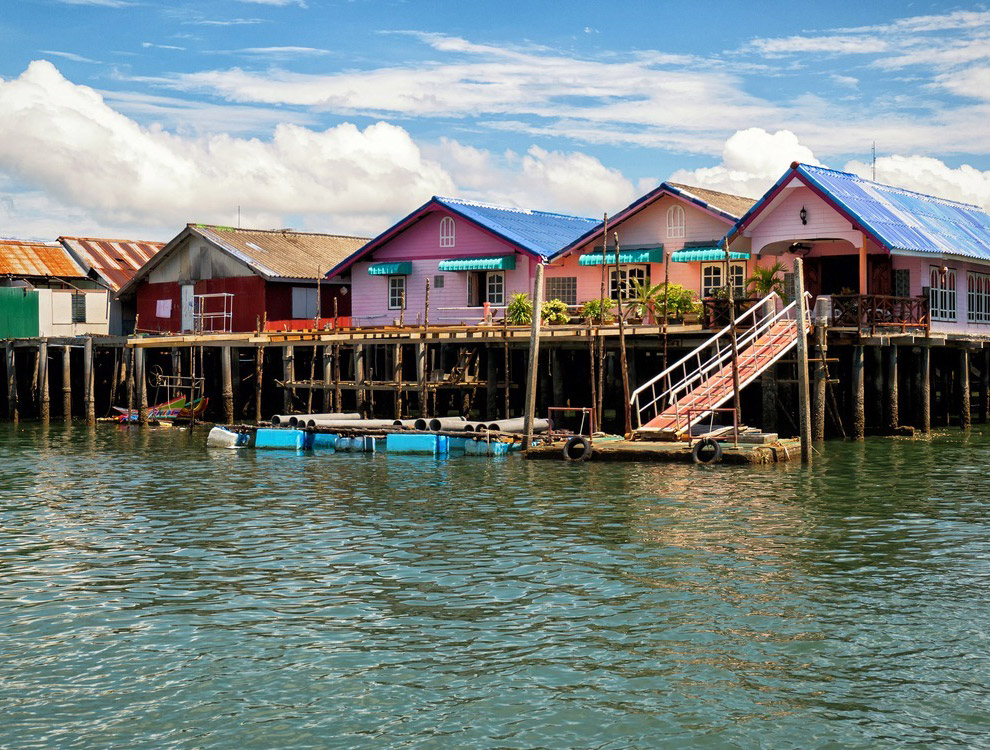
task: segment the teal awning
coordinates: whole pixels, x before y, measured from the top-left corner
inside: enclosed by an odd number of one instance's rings
[[[625,250],[619,250],[619,264],[646,263],[664,263],[664,252],[662,246],[657,247]],[[602,265],[602,252],[592,252],[581,255],[579,259],[579,265],[586,266]],[[615,252],[612,250],[607,253],[606,263],[615,264]]]
[[[671,262],[711,262],[726,261],[725,253],[723,249],[716,247],[703,247],[699,248],[691,248],[675,251],[671,256]],[[746,253],[738,252],[730,252],[730,260],[748,260],[750,256]]]
[[[407,275],[411,274],[412,268],[412,263],[407,261],[405,262],[384,262],[371,264],[368,268],[369,275]]]
[[[438,265],[438,271],[477,271],[500,270],[515,270],[515,255],[506,255],[504,256],[482,257],[466,257],[443,260]]]

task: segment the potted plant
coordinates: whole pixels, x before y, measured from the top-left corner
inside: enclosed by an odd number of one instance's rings
[[[762,298],[775,291],[782,299],[786,298],[785,288],[783,278],[779,275],[786,271],[784,264],[779,261],[768,267],[756,267],[747,281],[747,286],[750,292],[758,298]]]
[[[530,325],[532,322],[533,308],[533,303],[530,297],[527,293],[516,293],[511,296],[505,310],[505,319],[509,325]]]
[[[567,304],[559,299],[554,299],[542,302],[541,311],[541,317],[543,322],[549,325],[566,325],[570,320]]]
[[[615,304],[614,299],[606,298],[603,305],[601,300],[596,298],[583,303],[581,309],[581,315],[584,320],[592,323],[609,324],[615,321],[615,315],[613,311]]]

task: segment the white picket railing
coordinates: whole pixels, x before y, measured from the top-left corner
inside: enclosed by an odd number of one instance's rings
[[[633,392],[630,402],[637,418],[637,427],[641,427],[673,406],[677,429],[685,429],[707,416],[699,407],[713,409],[728,401],[732,394],[717,396],[709,389],[706,403],[691,403],[692,414],[690,420],[678,407],[680,401],[696,390],[709,384],[712,378],[732,363],[731,326],[727,326],[705,342]],[[733,321],[738,332],[737,345],[740,367],[756,358],[756,366],[740,384],[740,388],[748,384],[795,345],[797,341],[797,300],[785,306],[776,292],[772,292]],[[756,342],[782,321],[793,321],[793,330],[786,340],[779,342],[773,337],[768,342],[769,346],[755,346]],[[810,325],[810,314],[805,321]]]

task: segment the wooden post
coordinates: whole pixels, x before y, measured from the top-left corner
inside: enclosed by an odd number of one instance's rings
[[[739,373],[738,366],[738,348],[735,324],[734,287],[731,276],[731,257],[727,237],[723,242],[725,258],[725,276],[729,314],[729,321],[731,352],[731,371],[733,387],[733,403],[739,424],[742,420]],[[807,340],[806,319],[802,311],[807,309],[806,301],[803,297],[803,278],[800,264],[796,264],[795,277],[802,276],[799,297],[798,309],[800,318],[798,327],[799,333],[804,339],[804,354],[805,358],[804,381],[807,386]],[[802,430],[802,459],[809,462],[811,458],[810,447],[810,420],[808,436],[803,435],[804,423],[803,418],[800,425]],[[807,389],[801,399],[800,408],[805,408],[806,404],[804,399],[808,394]],[[809,446],[806,452],[804,446],[805,436],[809,442]],[[801,339],[799,338],[798,349],[800,363]],[[802,377],[799,372],[799,386]]]
[[[533,300],[533,314],[532,318],[527,378],[523,449],[527,449],[531,447],[533,436],[533,421],[535,417],[537,382],[540,342],[541,316],[540,311],[542,306],[544,266],[541,262],[536,265]]]
[[[148,422],[147,382],[146,367],[146,350],[143,348],[135,348],[135,372],[137,383],[138,423],[145,426]]]
[[[897,430],[900,421],[899,412],[898,367],[898,346],[892,343],[887,348],[887,366],[886,415],[886,428],[891,435]]]
[[[264,363],[264,346],[260,344],[256,346],[255,363],[255,424],[260,424],[262,420],[262,403],[263,385]]]
[[[971,429],[971,401],[969,367],[969,351],[965,348],[960,350],[959,365],[959,397],[960,419],[960,428],[965,431]]]
[[[18,401],[17,392],[16,359],[15,349],[12,341],[8,340],[5,345],[7,380],[8,404],[8,417],[12,422],[17,423],[19,419]]]
[[[981,393],[980,412],[980,421],[983,423],[990,421],[990,349],[983,351],[982,362],[980,369],[980,389]]]
[[[762,431],[769,433],[777,432],[777,404],[778,398],[777,365],[775,364],[768,367],[761,376],[762,414]]]
[[[559,347],[550,350],[551,375],[553,398],[553,405],[559,407],[566,406],[564,367],[561,362],[561,352]]]
[[[71,375],[71,347],[67,345],[62,347],[63,352],[62,357],[63,381],[62,385],[63,405],[63,417],[66,422],[70,422],[72,418],[72,398]]]
[[[815,327],[815,341],[816,361],[814,367],[814,383],[812,393],[812,438],[814,442],[822,442],[824,438],[827,374],[826,366],[827,348],[826,317],[821,317],[816,320]]]
[[[231,348],[228,344],[221,347],[222,394],[224,413],[226,424],[230,425],[234,424],[233,374],[232,373]]]
[[[855,344],[852,348],[852,406],[853,410],[852,419],[852,437],[856,440],[862,440],[865,436],[865,390],[864,367],[864,346]]]
[[[50,420],[50,403],[49,386],[48,363],[48,343],[47,339],[42,338],[38,347],[38,385],[39,419],[44,424],[48,424]]]
[[[416,360],[417,382],[419,386],[419,415],[423,418],[429,416],[428,401],[427,378],[427,346],[423,341],[416,343]]]
[[[931,430],[931,386],[930,347],[922,346],[920,350],[917,375],[918,379],[919,407],[920,411],[919,428],[923,434],[929,434]]]
[[[802,460],[808,464],[812,462],[811,426],[809,392],[808,353],[807,302],[804,291],[803,260],[797,257],[794,263],[794,271],[796,287],[798,319],[797,360],[799,400],[799,425]],[[738,391],[736,391],[736,404],[738,410]],[[736,353],[734,350],[733,355],[735,360]],[[734,324],[729,324],[734,330]]]
[[[596,363],[596,352],[595,339],[593,333],[592,322],[589,318],[587,321],[587,329],[589,345],[589,367],[592,420],[593,424],[598,425],[597,402]]]
[[[428,277],[425,284],[424,309],[424,322],[423,324],[424,330],[429,328],[429,313],[430,291],[430,281]]]
[[[865,354],[867,361],[865,365],[865,374],[870,395],[866,402],[867,424],[879,431],[884,425],[884,402],[883,353],[880,346],[871,346],[866,349]]]
[[[90,336],[85,338],[84,351],[84,373],[85,415],[88,424],[95,424],[95,405],[94,392],[95,388],[94,375],[94,351],[93,338]]]
[[[503,419],[510,419],[510,374],[511,370],[510,351],[508,340],[508,325],[507,320],[503,319],[503,339],[504,361],[504,408]]]
[[[631,399],[626,342],[625,337],[623,299],[626,296],[620,283],[617,304],[620,347],[620,368],[623,390],[624,435],[628,439],[632,434],[632,425],[630,397]],[[617,283],[621,282],[620,265],[620,247],[618,233],[614,232],[616,271]]]
[[[365,390],[359,387],[365,383],[365,363],[366,365],[365,348],[363,345],[355,344],[353,351],[353,368],[355,385],[359,386],[355,391],[356,399],[356,411],[362,411],[363,405],[367,399]]]
[[[126,355],[126,378],[127,400],[127,413],[129,422],[134,408],[134,398],[135,394],[134,389],[135,384],[134,377],[134,361],[135,351],[133,347],[128,347],[125,349]]]
[[[294,346],[288,345],[283,347],[283,381],[287,384],[283,386],[283,409],[284,413],[290,413],[293,409],[293,398],[296,389],[288,387],[287,383],[295,380],[294,363]]]
[[[867,270],[868,266],[867,259],[867,238],[865,233],[861,233],[861,244],[859,250],[859,295],[868,295],[868,275]]]
[[[333,375],[334,389],[334,402],[333,411],[338,412],[342,412],[342,393],[340,385],[341,377],[340,357],[341,345],[336,343],[333,346],[333,365],[334,371]]]
[[[403,409],[402,378],[402,344],[396,344],[393,348],[393,379],[395,384],[394,407],[395,419],[402,419]]]
[[[315,372],[317,356],[317,348],[314,344],[312,348],[310,365],[309,382],[309,387],[307,390],[307,397],[306,414],[313,413],[312,405],[315,376]]]
[[[333,345],[325,345],[322,350],[323,366],[323,381],[324,385],[323,396],[323,412],[331,412],[333,401],[333,394],[329,386],[333,380]]]

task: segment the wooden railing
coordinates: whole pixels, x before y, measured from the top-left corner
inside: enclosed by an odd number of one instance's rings
[[[831,295],[831,307],[829,321],[830,327],[853,328],[872,334],[897,330],[905,333],[908,329],[930,331],[929,303],[927,297],[898,297],[886,295]]]
[[[751,309],[760,302],[760,298],[754,297],[741,298],[733,300],[733,311],[730,315],[728,299],[709,297],[701,299],[702,309],[701,321],[704,329],[718,330],[725,327],[733,320]]]

